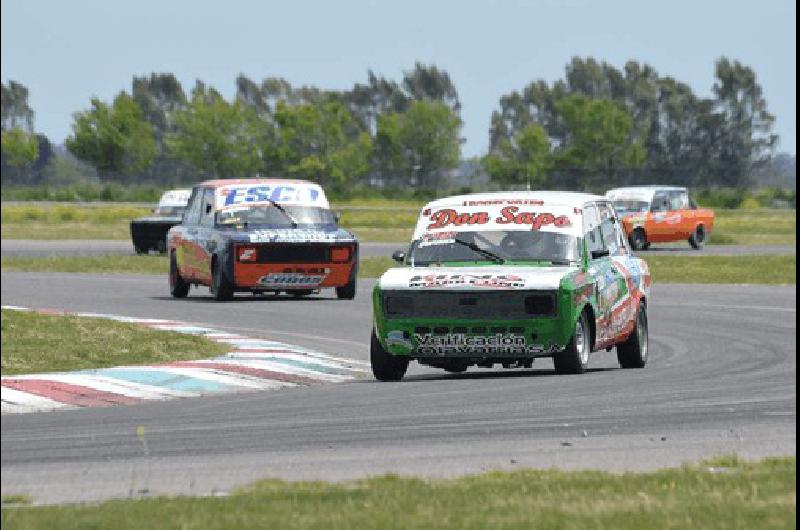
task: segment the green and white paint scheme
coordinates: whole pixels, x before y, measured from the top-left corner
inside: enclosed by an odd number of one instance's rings
[[[579,193],[551,192],[499,192],[454,196],[434,201],[423,207],[409,249],[394,256],[402,265],[387,271],[376,283],[373,293],[374,330],[370,348],[373,373],[380,380],[394,381],[402,379],[411,360],[453,372],[461,372],[472,366],[530,367],[535,357],[552,357],[558,373],[584,373],[592,351],[616,347],[621,367],[642,368],[647,362],[647,302],[651,278],[646,263],[633,255],[610,202],[601,196]]]

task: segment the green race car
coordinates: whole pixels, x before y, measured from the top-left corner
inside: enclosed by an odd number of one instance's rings
[[[590,352],[615,347],[622,368],[642,368],[647,362],[647,307],[651,275],[645,262],[633,255],[610,200],[590,194],[557,192],[500,192],[455,196],[431,202],[422,209],[408,252],[396,252],[393,257],[404,266],[390,269],[377,281],[373,293],[374,326],[371,341],[371,366],[376,379],[393,382],[403,378],[411,361],[459,373],[471,366],[531,367],[535,357],[552,357],[557,373],[582,373],[587,369]]]

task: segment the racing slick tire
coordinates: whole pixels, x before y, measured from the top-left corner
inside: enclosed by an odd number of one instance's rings
[[[170,294],[175,298],[185,298],[188,294],[191,285],[181,277],[178,268],[174,251],[170,256],[169,282]]]
[[[139,255],[148,254],[149,250],[148,248],[143,247],[139,245],[134,245],[134,249],[136,254]]]
[[[355,298],[356,292],[356,279],[354,278],[345,285],[341,287],[336,287],[336,294],[338,299],[346,299],[351,300]]]
[[[370,352],[370,359],[372,371],[374,376],[377,380],[386,382],[402,380],[407,370],[409,362],[408,358],[395,356],[385,351],[373,330],[371,335]]]
[[[557,353],[553,356],[553,360],[556,373],[561,374],[581,374],[585,372],[588,367],[589,357],[591,349],[591,332],[588,320],[587,314],[584,310],[576,322],[575,329],[568,345],[562,352]]]
[[[234,298],[233,288],[228,280],[224,276],[222,268],[217,260],[215,259],[212,264],[212,283],[211,290],[214,300],[219,301],[230,301]]]
[[[636,326],[626,341],[616,346],[618,362],[622,368],[642,368],[646,365],[648,354],[648,322],[647,318],[646,307],[644,303],[640,303],[639,311],[637,315]]]
[[[688,240],[693,249],[698,250],[702,249],[706,242],[706,233],[705,229],[703,225],[698,225]]]
[[[629,241],[633,250],[636,251],[646,250],[650,245],[647,240],[646,235],[643,229],[637,227],[631,234]]]

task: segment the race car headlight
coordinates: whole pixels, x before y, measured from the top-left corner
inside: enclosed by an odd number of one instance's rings
[[[248,246],[243,246],[237,248],[237,255],[238,261],[243,262],[256,262],[258,257],[257,248]]]
[[[346,263],[350,260],[351,254],[351,248],[348,246],[333,246],[330,251],[331,261],[335,263]]]

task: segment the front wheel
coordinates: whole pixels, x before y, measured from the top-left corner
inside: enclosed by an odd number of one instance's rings
[[[233,288],[229,282],[225,277],[222,270],[222,267],[219,262],[215,260],[213,264],[212,275],[212,283],[211,290],[215,301],[229,301],[233,299]]]
[[[633,250],[637,251],[646,250],[650,246],[647,240],[646,235],[643,229],[637,227],[632,233],[630,237],[629,241]]]
[[[191,285],[183,279],[180,274],[177,263],[175,253],[173,252],[170,257],[169,281],[170,293],[174,298],[185,298],[188,294]]]
[[[409,362],[408,358],[392,355],[383,348],[373,330],[371,335],[370,354],[371,367],[374,377],[380,381],[400,381],[404,376],[407,370]]]
[[[356,279],[354,278],[345,285],[341,287],[337,287],[336,290],[337,298],[342,299],[346,299],[353,300],[356,294]]]
[[[553,359],[556,373],[561,374],[580,374],[585,372],[588,367],[589,357],[591,349],[591,336],[587,314],[585,310],[578,319],[571,339],[565,350],[554,355]]]
[[[699,250],[703,248],[705,244],[706,240],[706,234],[705,229],[703,225],[698,225],[688,240],[693,249]]]
[[[642,368],[646,365],[648,354],[648,322],[647,318],[646,307],[644,303],[640,303],[638,314],[637,313],[636,327],[626,341],[616,346],[619,365],[623,368]]]

